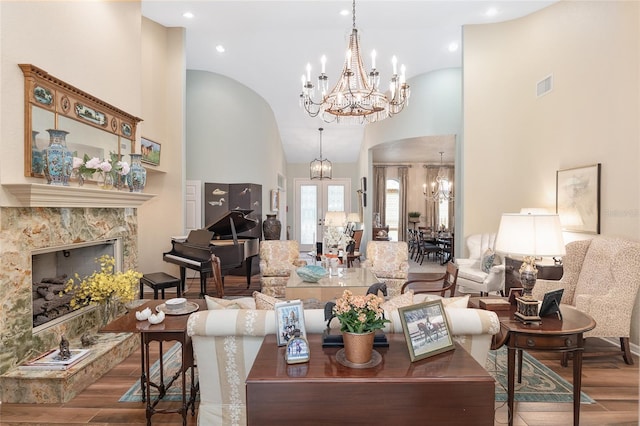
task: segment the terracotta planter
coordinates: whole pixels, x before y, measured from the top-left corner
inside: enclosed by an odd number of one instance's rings
[[[357,333],[343,332],[344,351],[346,359],[352,363],[357,364],[363,364],[367,363],[371,360],[375,333],[374,332],[362,333]]]

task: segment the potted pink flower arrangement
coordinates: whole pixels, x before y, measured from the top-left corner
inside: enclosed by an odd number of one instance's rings
[[[344,353],[347,360],[355,364],[365,364],[371,360],[375,331],[383,328],[385,324],[389,322],[384,316],[384,311],[381,305],[384,299],[374,294],[360,295],[354,295],[350,290],[345,290],[341,298],[337,299],[335,307],[333,309],[334,313],[340,322],[343,335],[344,349]]]

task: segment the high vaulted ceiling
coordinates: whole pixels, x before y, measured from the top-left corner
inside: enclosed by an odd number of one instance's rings
[[[342,69],[348,39],[352,26],[352,1],[237,1],[200,0],[187,1],[142,0],[142,12],[144,16],[167,27],[186,27],[187,69],[209,71],[229,77],[247,86],[265,99],[273,109],[288,163],[309,162],[319,155],[319,127],[323,127],[323,156],[334,162],[356,162],[364,128],[358,125],[328,124],[309,116],[299,107],[300,79],[308,62],[312,67],[311,75],[314,82],[319,72],[321,55],[327,55],[326,71],[330,87],[335,83]],[[359,30],[364,65],[368,72],[371,66],[369,54],[374,48],[377,52],[377,65],[381,78],[381,86],[385,87],[391,75],[391,56],[396,55],[399,62],[407,66],[407,78],[442,68],[461,67],[462,49],[462,25],[506,21],[532,13],[555,2],[539,0],[487,1],[400,1],[359,0],[356,4],[356,26]],[[414,149],[403,155],[397,143],[389,143],[387,149],[377,148],[374,161],[440,162],[439,138],[427,138],[435,145],[428,149]],[[458,43],[458,51],[449,52],[450,43]],[[444,162],[453,162],[453,153],[447,152]],[[217,44],[226,48],[224,54],[216,51]],[[193,18],[183,17],[184,12],[192,12]],[[487,14],[492,7],[496,14]],[[414,145],[421,141],[411,140]]]

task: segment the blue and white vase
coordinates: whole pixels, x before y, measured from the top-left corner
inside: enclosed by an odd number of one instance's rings
[[[142,192],[145,186],[146,182],[146,169],[142,166],[141,161],[142,154],[130,154],[131,160],[130,171],[127,177],[127,183],[129,187],[129,192]]]
[[[73,158],[72,153],[66,148],[66,136],[69,132],[63,130],[51,129],[46,130],[50,136],[49,146],[43,149],[44,173],[49,185],[68,186],[73,166]]]

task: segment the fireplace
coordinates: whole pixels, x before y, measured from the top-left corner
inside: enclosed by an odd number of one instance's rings
[[[100,256],[107,255],[116,258],[116,265],[115,272],[121,271],[122,257],[122,252],[119,238],[107,240],[81,243],[35,250],[32,254],[32,313],[34,333],[64,321],[68,315],[78,315],[82,313],[82,308],[74,310],[69,306],[73,293],[62,294],[67,282],[72,278],[76,281],[76,275],[82,279],[100,269],[100,265],[96,261]]]
[[[34,328],[33,317],[33,282],[49,275],[74,274],[74,270],[49,269],[50,264],[65,264],[67,260],[85,257],[87,266],[96,267],[94,259],[101,250],[113,250],[114,257],[121,260],[120,265],[122,270],[137,269],[137,210],[133,208],[118,208],[16,207],[1,207],[0,212],[0,239],[2,243],[3,261],[0,265],[0,327],[3,331],[0,340],[3,350],[0,356],[0,374],[28,359],[58,345],[62,334],[70,340],[77,339],[83,334],[96,328],[98,324],[97,309],[84,308]],[[78,269],[81,277],[86,273]],[[94,254],[90,250],[100,250]],[[88,249],[93,246],[104,247]]]

